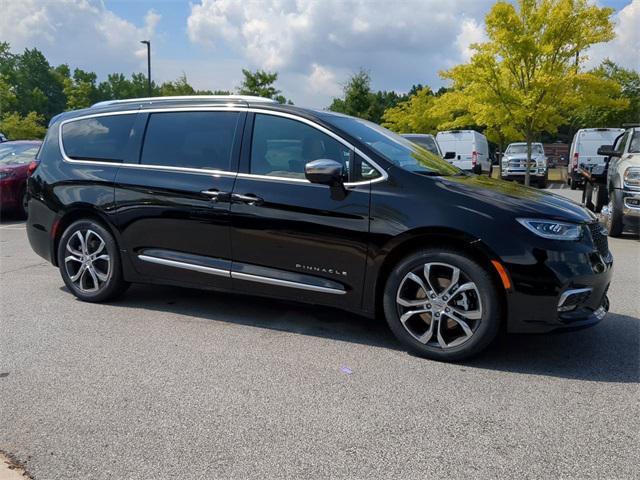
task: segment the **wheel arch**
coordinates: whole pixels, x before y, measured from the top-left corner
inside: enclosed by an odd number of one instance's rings
[[[120,240],[117,230],[110,220],[108,216],[91,205],[85,204],[80,204],[68,209],[56,219],[52,233],[52,263],[58,267],[58,251],[60,239],[67,228],[72,224],[77,221],[86,219],[96,221],[111,233],[120,247]]]
[[[377,315],[381,314],[385,286],[390,273],[394,266],[403,258],[420,249],[440,247],[451,250],[455,250],[470,257],[481,265],[488,272],[492,279],[500,300],[501,322],[505,326],[508,312],[507,292],[504,287],[501,278],[491,261],[499,261],[499,257],[480,239],[472,236],[462,231],[450,228],[422,228],[409,231],[395,238],[383,249],[387,252],[377,272],[374,289],[375,293],[375,309]]]

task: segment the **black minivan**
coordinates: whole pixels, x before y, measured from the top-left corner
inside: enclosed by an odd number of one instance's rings
[[[99,302],[115,298],[132,282],[166,284],[243,293],[336,307],[367,316],[383,315],[396,336],[410,351],[433,359],[458,360],[483,350],[500,332],[536,333],[590,326],[601,320],[608,309],[607,290],[611,279],[613,262],[605,231],[588,210],[558,196],[487,177],[464,173],[421,147],[373,123],[343,115],[289,106],[251,96],[150,98],[103,102],[87,109],[65,113],[53,118],[39,156],[39,165],[29,180],[28,236],[33,250],[59,268],[67,288],[82,301]]]

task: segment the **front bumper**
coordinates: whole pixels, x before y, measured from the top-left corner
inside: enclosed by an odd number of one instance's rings
[[[512,333],[542,333],[583,328],[594,325],[601,321],[608,310],[607,292],[612,278],[613,260],[610,252],[603,253],[596,247],[590,237],[581,243],[572,245],[563,245],[558,241],[549,243],[560,248],[534,249],[528,258],[519,258],[517,263],[504,263],[512,279],[513,289],[507,295],[508,331]],[[568,304],[563,305],[563,295],[566,301],[567,293],[578,292]],[[569,306],[574,308],[561,308]]]
[[[623,190],[622,194],[623,208],[623,216],[628,217],[640,218],[640,192],[638,191]]]
[[[501,173],[501,178],[505,180],[512,180],[523,181],[525,177],[526,171],[523,169],[503,169]],[[548,173],[546,169],[536,169],[529,169],[530,178],[538,179],[542,179],[547,178]]]

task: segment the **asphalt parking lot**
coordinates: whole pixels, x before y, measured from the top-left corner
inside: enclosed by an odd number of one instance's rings
[[[22,222],[6,220],[0,226],[0,449],[16,457],[36,479],[293,478],[637,478],[640,455],[640,289],[640,245],[634,236],[609,241],[617,264],[611,291],[611,313],[595,328],[569,334],[536,336],[506,336],[479,358],[460,364],[444,364],[412,357],[401,349],[382,320],[372,321],[339,311],[251,298],[156,286],[135,286],[118,302],[99,305],[78,302],[64,288],[57,270],[30,251]],[[557,189],[564,195],[576,197],[580,193]]]

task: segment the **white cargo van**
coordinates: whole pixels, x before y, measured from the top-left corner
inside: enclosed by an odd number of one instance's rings
[[[477,164],[483,172],[490,172],[491,168],[491,161],[489,155],[489,147],[486,137],[480,133],[473,130],[453,130],[440,132],[436,136],[436,140],[445,157],[448,161],[462,170],[473,171]]]
[[[589,128],[578,130],[574,136],[570,149],[567,180],[572,189],[576,189],[584,184],[584,179],[578,172],[578,167],[587,168],[591,168],[596,165],[603,166],[605,162],[605,157],[597,154],[598,148],[603,145],[611,145],[618,136],[622,134],[625,130],[620,128]]]

